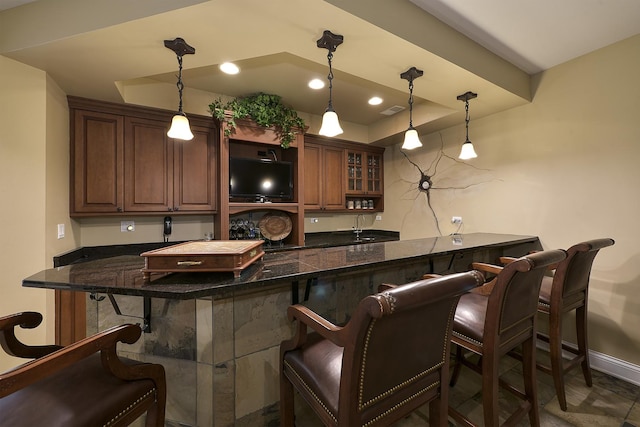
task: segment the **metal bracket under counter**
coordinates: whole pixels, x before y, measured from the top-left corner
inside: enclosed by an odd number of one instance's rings
[[[291,283],[291,304],[294,305],[299,303],[299,281],[296,280]],[[305,288],[305,292],[303,302],[308,301],[311,288],[313,285],[317,284],[318,278],[314,277],[307,279]]]
[[[122,313],[117,302],[114,296],[110,293],[106,293],[107,296],[116,314],[120,316],[124,316],[137,318],[143,320],[141,327],[142,331],[146,333],[151,333],[151,297],[143,297],[143,317],[138,316],[130,315]],[[95,293],[90,293],[89,298],[98,302],[103,301],[105,297],[99,294]]]

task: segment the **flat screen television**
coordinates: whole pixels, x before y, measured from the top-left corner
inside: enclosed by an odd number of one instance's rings
[[[274,161],[267,159],[259,159],[235,157],[230,157],[229,161],[230,183],[230,197],[235,198],[250,198],[256,200],[267,201],[270,199],[291,200],[293,197],[293,170],[291,162],[281,161]]]

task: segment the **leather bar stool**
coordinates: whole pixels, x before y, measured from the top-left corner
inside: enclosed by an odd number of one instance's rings
[[[518,409],[505,421],[504,425],[513,426],[528,413],[531,426],[539,426],[535,357],[536,317],[539,293],[542,279],[548,266],[562,261],[566,257],[566,253],[560,249],[540,252],[520,258],[503,267],[479,263],[471,264],[474,269],[496,274],[494,279],[480,287],[462,296],[457,307],[454,320],[452,342],[457,345],[454,369],[451,378],[451,386],[455,385],[463,365],[471,368],[482,374],[482,396],[484,427],[499,427],[498,389],[500,385],[523,400]],[[499,378],[498,366],[500,358],[515,348],[522,346],[524,387],[524,392]],[[449,415],[456,421],[466,425],[475,425],[453,408],[449,408]],[[480,362],[476,364],[466,358],[463,350],[480,355]]]
[[[452,320],[460,295],[484,282],[482,273],[475,271],[419,281],[395,287],[383,287],[383,291],[362,299],[347,324],[342,327],[333,324],[301,304],[290,306],[288,310],[289,320],[297,320],[296,336],[281,344],[280,407],[281,425],[287,427],[294,426],[294,390],[295,388],[326,426],[386,426],[406,416],[424,404],[429,403],[430,425],[447,426],[449,355]],[[307,334],[307,327],[316,332]]]
[[[600,238],[579,243],[570,247],[567,251],[567,258],[555,266],[553,276],[544,276],[539,297],[538,312],[543,313],[549,316],[549,323],[548,334],[538,331],[538,338],[549,343],[549,354],[551,366],[538,362],[537,367],[542,371],[551,375],[553,379],[560,407],[563,411],[567,411],[564,377],[566,373],[580,365],[587,386],[592,387],[592,379],[589,359],[587,310],[589,281],[593,262],[600,249],[613,245],[615,240],[608,238]],[[562,319],[564,315],[575,310],[575,323],[577,343],[577,348],[563,344]],[[563,359],[563,349],[574,355],[570,360]],[[500,260],[504,263],[504,258]]]
[[[28,346],[17,340],[14,329],[19,326],[23,328],[34,328],[42,322],[42,316],[35,312],[23,312],[0,318],[0,345],[10,355],[33,360],[0,374],[0,425],[15,427],[45,426],[50,427],[127,426],[146,413],[146,426],[164,426],[166,394],[165,371],[161,365],[140,362],[118,357],[116,353],[117,342],[134,343],[139,339],[142,330],[136,325],[122,325],[111,328],[65,347],[55,346]]]

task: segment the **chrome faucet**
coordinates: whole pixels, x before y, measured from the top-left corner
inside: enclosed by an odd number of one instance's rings
[[[362,217],[362,222],[364,222],[365,218],[363,214],[358,214],[355,219],[355,226],[353,227],[353,231],[356,235],[356,241],[360,241],[360,235],[362,232],[362,226],[360,223],[360,217]]]

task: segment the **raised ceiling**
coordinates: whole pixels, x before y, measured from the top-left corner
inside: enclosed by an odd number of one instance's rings
[[[327,104],[328,90],[312,91],[305,86],[312,77],[327,79],[327,50],[316,48],[316,41],[326,28],[345,37],[334,55],[334,106],[342,120],[367,129],[370,142],[386,145],[400,142],[402,132],[408,123],[406,110],[391,117],[380,113],[392,107],[407,107],[408,85],[399,75],[413,65],[424,70],[424,76],[415,81],[414,122],[420,133],[428,133],[460,122],[464,116],[464,105],[456,100],[457,95],[471,90],[479,94],[473,105],[474,117],[480,117],[531,102],[530,72],[578,54],[563,50],[561,58],[540,60],[539,56],[527,57],[526,44],[535,45],[533,37],[502,50],[491,45],[502,36],[496,21],[482,21],[488,16],[500,16],[498,22],[507,27],[516,12],[506,7],[499,13],[479,13],[476,25],[471,25],[478,11],[459,1],[377,0],[272,0],[263,3],[252,0],[221,1],[179,0],[169,1],[147,0],[110,0],[87,2],[79,0],[39,0],[0,12],[0,54],[46,71],[67,94],[117,102],[127,102],[125,88],[157,81],[175,86],[176,57],[163,46],[163,40],[181,37],[196,48],[196,54],[185,56],[183,76],[187,90],[195,89],[209,93],[241,96],[260,91],[281,95],[285,103],[302,112],[320,116]],[[242,69],[237,76],[223,75],[216,66],[225,61],[235,61]],[[384,98],[383,104],[372,108],[365,101],[374,95]],[[485,0],[492,8],[498,8],[500,0]],[[539,23],[535,30],[544,35],[548,28]],[[638,16],[635,5],[619,0]],[[595,3],[588,0],[570,0],[571,3]],[[482,25],[490,25],[494,31],[482,30]],[[482,45],[463,35],[460,31],[477,39]],[[566,44],[576,38],[569,33]],[[614,38],[623,38],[628,33],[616,34]],[[544,0],[550,8],[553,0]],[[446,25],[434,16],[451,23]],[[1,10],[6,0],[0,0]]]

